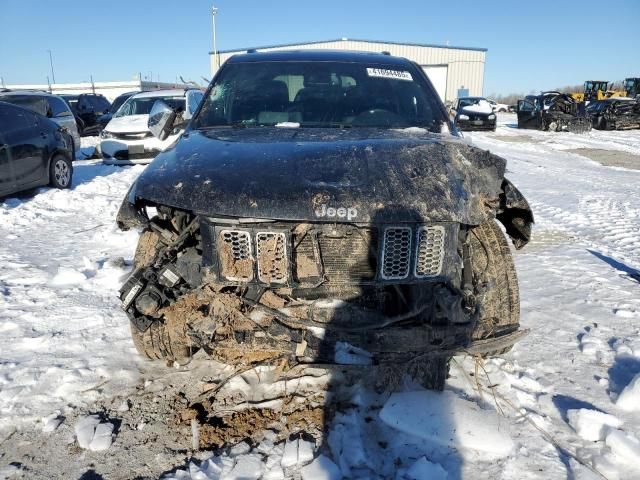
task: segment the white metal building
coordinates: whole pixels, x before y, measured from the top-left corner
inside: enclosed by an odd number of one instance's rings
[[[102,94],[110,101],[112,101],[121,94],[127,92],[136,91],[166,89],[179,88],[187,88],[188,86],[181,83],[176,83],[158,82],[139,80],[131,80],[133,81],[95,82],[72,83],[40,84],[26,85],[28,84],[4,85],[2,87],[14,90],[41,90],[56,94],[72,94],[91,93]]]
[[[323,49],[380,52],[386,51],[392,55],[404,57],[416,62],[423,68],[443,100],[448,101],[464,95],[483,96],[484,69],[487,49],[483,48],[471,48],[443,45],[421,44],[349,39],[343,39],[292,44],[287,44],[220,51],[216,55],[210,51],[211,70],[213,75],[226,60],[235,54],[243,53],[249,50],[265,51],[282,50]]]

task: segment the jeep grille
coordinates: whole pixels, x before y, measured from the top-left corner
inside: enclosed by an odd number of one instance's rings
[[[226,279],[233,281],[246,281],[253,279],[253,260],[251,250],[251,239],[249,232],[234,230],[221,230],[219,236],[219,257],[221,273]]]
[[[445,236],[444,227],[440,226],[430,226],[428,227],[420,227],[417,232],[416,239],[416,253],[415,270],[414,274],[418,278],[430,277],[439,275],[442,269],[442,265],[444,256],[444,240]]]
[[[287,278],[288,262],[286,244],[286,238],[284,233],[263,232],[259,232],[256,236],[258,279],[264,283],[274,283],[281,284],[287,282]]]
[[[406,278],[409,274],[412,242],[411,239],[411,228],[407,227],[387,227],[384,233],[382,251],[382,262],[381,275],[383,279],[390,280],[398,280]]]

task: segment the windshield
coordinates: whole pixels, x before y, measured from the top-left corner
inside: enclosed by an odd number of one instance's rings
[[[487,100],[483,98],[475,98],[470,97],[466,98],[461,98],[459,102],[460,109],[461,108],[467,107],[475,105],[482,106],[491,106],[491,103]]]
[[[285,124],[290,126],[315,127],[374,127],[397,128],[416,126],[439,132],[446,118],[442,112],[439,97],[412,67],[388,67],[373,64],[330,62],[275,62],[235,63],[224,67],[204,101],[203,107],[193,124],[194,128],[207,128],[223,126],[237,126],[252,127]]]
[[[45,98],[37,95],[7,95],[0,97],[0,100],[29,109],[42,115],[46,116],[48,111],[48,104]]]
[[[137,98],[133,97],[129,98],[117,111],[113,116],[116,117],[120,117],[132,115],[138,115],[149,114],[155,102],[161,100],[174,110],[179,111],[184,111],[185,105],[185,97],[168,96],[164,97],[160,96],[158,97],[141,97]]]
[[[127,99],[131,98],[132,94],[125,94],[118,96],[111,105],[110,110],[112,113],[117,112],[120,107]]]

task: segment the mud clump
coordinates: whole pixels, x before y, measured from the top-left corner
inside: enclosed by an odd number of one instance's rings
[[[193,418],[199,421],[199,439],[201,448],[221,448],[246,440],[256,443],[260,442],[267,430],[274,432],[278,440],[284,440],[291,435],[303,433],[319,437],[330,420],[323,407],[302,407],[287,414],[279,410],[264,408],[255,408],[238,411],[221,417],[217,416],[203,421],[203,415],[213,407],[209,405],[202,405],[198,404],[184,410],[180,415],[178,421],[184,424],[189,424]]]
[[[298,279],[309,278],[315,277],[319,276],[318,267],[315,260],[305,255],[298,255],[296,259],[296,274]]]
[[[261,278],[267,279],[273,281],[280,281],[286,278],[286,261],[284,241],[281,236],[272,236],[258,240],[258,271]]]
[[[218,448],[244,440],[249,439],[256,441],[263,435],[263,432],[278,421],[279,415],[276,411],[267,409],[250,409],[234,413],[226,417],[218,418],[217,416],[212,423],[203,424],[199,426],[200,443],[201,447],[207,448],[216,447]]]
[[[234,250],[232,243],[223,240],[219,242],[219,255],[221,272],[224,277],[228,279],[233,279],[248,280],[253,278],[253,259],[249,256],[243,258],[237,254]]]
[[[139,242],[134,257],[134,264],[135,268],[146,268],[153,264],[161,245],[160,239],[160,235],[154,231],[145,231],[140,237]]]

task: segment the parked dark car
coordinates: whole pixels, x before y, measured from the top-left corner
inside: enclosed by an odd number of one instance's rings
[[[0,101],[9,103],[23,107],[45,116],[62,127],[68,130],[74,141],[74,147],[77,151],[81,145],[80,137],[74,117],[70,108],[60,96],[54,95],[44,91],[28,90],[6,90],[0,93]]]
[[[63,128],[47,118],[32,111],[15,105],[0,101],[0,196],[48,184],[57,188],[68,188],[71,184],[73,171],[72,162],[74,155],[73,139]]]
[[[515,270],[507,239],[494,219],[501,221],[517,249],[528,243],[533,216],[524,196],[504,177],[506,160],[466,143],[450,122],[440,98],[420,66],[406,59],[382,54],[329,51],[284,51],[235,55],[220,68],[180,140],[153,160],[131,187],[116,217],[120,229],[143,228],[132,272],[120,291],[123,307],[130,319],[133,339],[140,354],[151,359],[183,359],[200,349],[227,363],[242,364],[292,362],[335,364],[338,345],[349,345],[367,352],[372,364],[421,365],[413,371],[428,388],[443,388],[449,357],[457,351],[488,354],[507,350],[520,336],[518,290]],[[173,131],[177,113],[159,99],[150,112],[149,129],[162,140]]]
[[[578,102],[570,95],[557,92],[543,92],[539,95],[530,95],[518,101],[517,110],[518,128],[558,132],[565,131],[576,133],[584,133],[591,130],[591,120],[585,109],[584,103]]]
[[[126,100],[137,93],[141,93],[141,91],[133,91],[131,92],[127,92],[120,95],[112,102],[108,112],[102,115],[97,119],[103,130],[109,122],[113,116]]]
[[[458,129],[463,131],[484,130],[490,130],[495,131],[496,127],[496,116],[491,102],[482,97],[462,97],[455,100],[449,110],[451,118]]]
[[[586,109],[592,120],[593,127],[599,130],[612,130],[635,129],[640,128],[640,100],[635,100],[624,98],[611,98],[602,100],[590,102]]]
[[[103,126],[98,120],[102,115],[110,111],[111,104],[102,94],[86,93],[77,95],[61,95],[70,107],[75,117],[79,132],[81,136],[98,136]]]

